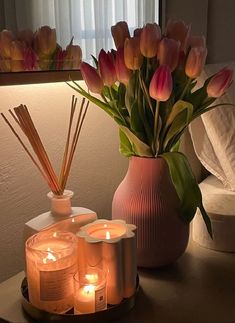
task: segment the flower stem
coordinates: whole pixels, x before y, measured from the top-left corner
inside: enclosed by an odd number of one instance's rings
[[[157,101],[156,104],[156,106],[154,118],[154,129],[153,144],[153,148],[154,154],[156,157],[157,153],[156,143],[157,137],[158,124],[159,118],[160,102],[161,101]]]
[[[188,88],[190,84],[192,79],[190,78],[188,78],[187,82],[182,93],[180,97],[180,100],[182,100],[184,96],[185,95]]]

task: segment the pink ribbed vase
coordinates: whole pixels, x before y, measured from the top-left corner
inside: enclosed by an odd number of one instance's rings
[[[138,266],[150,268],[158,267],[170,264],[177,260],[184,252],[187,246],[189,234],[189,225],[184,222],[180,217],[179,211],[180,207],[180,201],[171,180],[167,163],[163,158],[151,158],[131,157],[127,174],[115,192],[112,205],[112,215],[113,219],[122,219],[137,226],[137,258]]]

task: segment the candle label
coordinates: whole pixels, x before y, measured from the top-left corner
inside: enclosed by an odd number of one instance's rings
[[[101,289],[95,291],[95,310],[96,312],[99,311],[106,309],[106,291],[105,287]]]
[[[75,274],[77,267],[76,269],[76,264],[75,264],[71,266],[60,270],[50,271],[40,271],[40,300],[43,301],[58,301],[68,297],[73,293],[73,275]]]

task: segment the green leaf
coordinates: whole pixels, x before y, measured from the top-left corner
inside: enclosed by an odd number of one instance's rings
[[[131,130],[126,127],[122,126],[120,126],[120,129],[124,132],[128,139],[132,144],[135,154],[136,155],[142,157],[153,157],[150,147],[139,139]]]
[[[171,177],[173,183],[179,198],[181,202],[181,214],[184,220],[189,223],[193,218],[196,212],[197,206],[201,212],[209,234],[212,238],[212,230],[210,220],[203,206],[202,201],[202,197],[200,189],[191,169],[190,165],[185,155],[179,152],[169,152],[161,155],[166,161],[168,165]]]
[[[119,136],[120,142],[119,149],[120,153],[127,157],[129,157],[135,155],[134,151],[133,153],[132,145],[128,138],[125,134],[120,128],[119,130]]]
[[[131,110],[131,114],[130,123],[131,129],[138,137],[140,139],[144,142],[146,142],[145,131],[145,130],[142,119],[139,112],[139,108],[142,108],[138,105],[137,101],[135,101],[132,106]]]
[[[189,123],[192,117],[193,111],[193,106],[191,103],[181,100],[180,100],[176,102],[172,108],[172,109],[167,119],[166,123],[166,127],[168,127],[173,122],[176,117],[181,111],[186,110],[187,112],[187,123]]]
[[[174,144],[178,141],[178,134],[181,133],[182,135],[182,130],[188,125],[187,120],[187,112],[184,110],[178,114],[169,128],[169,129],[166,133],[165,137],[163,141],[163,147],[164,151],[169,151]]]
[[[97,70],[98,70],[98,62],[97,58],[93,55],[91,55],[94,62]]]
[[[131,114],[131,108],[135,99],[135,93],[136,85],[137,73],[133,73],[130,79],[126,89],[125,100],[125,106],[126,106],[129,113],[130,116]]]

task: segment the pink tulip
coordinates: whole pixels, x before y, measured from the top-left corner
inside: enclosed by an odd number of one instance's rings
[[[204,47],[202,48],[206,47],[206,41],[204,36],[191,36],[190,38],[189,36],[188,43],[188,47]]]
[[[170,68],[166,65],[162,65],[158,67],[158,68],[155,72],[150,83],[149,92],[150,96],[156,100],[159,101],[167,101],[169,98],[171,94],[173,87],[173,83]]]
[[[132,37],[134,38],[126,39],[124,46],[124,55],[125,65],[126,65],[128,69],[134,70],[138,70],[141,66],[143,62],[143,57],[140,51],[140,38],[138,37]]]
[[[149,23],[144,26],[140,36],[140,50],[143,56],[150,58],[156,56],[159,42],[160,42],[161,36],[161,30],[159,26],[155,23],[151,24]]]
[[[13,33],[7,30],[4,30],[0,32],[0,56],[3,58],[10,58],[10,56],[11,44],[14,39]]]
[[[29,71],[31,71],[38,70],[38,66],[37,57],[35,53],[32,48],[29,47],[24,50],[24,70]]]
[[[128,84],[132,71],[126,67],[124,59],[124,49],[123,47],[119,47],[117,51],[115,65],[116,73],[118,81],[126,85]]]
[[[136,28],[134,31],[133,36],[136,37],[140,37],[141,33],[143,29],[144,28]]]
[[[196,78],[201,74],[202,70],[204,67],[207,54],[207,49],[202,47],[192,47],[190,51],[186,61],[185,70],[186,75],[190,78]]]
[[[110,86],[111,86],[116,82],[117,78],[114,64],[112,59],[108,53],[107,53],[102,49],[99,54],[98,63],[99,61],[99,68],[101,76],[102,79],[105,85]]]
[[[89,90],[94,93],[101,93],[104,85],[102,80],[95,68],[88,64],[84,62],[83,61],[80,65],[80,68],[82,76]]]
[[[71,69],[71,70],[75,69],[79,69],[81,63],[82,57],[82,52],[81,47],[77,45],[73,45],[72,42],[66,47],[65,55],[64,59],[63,68],[65,70]]]
[[[130,37],[129,29],[127,23],[124,21],[120,21],[115,25],[111,27],[111,31],[115,44],[116,48],[118,48],[120,46],[124,46],[125,39]]]
[[[56,52],[55,59],[55,69],[58,70],[62,70],[63,68],[64,63],[66,56],[66,50],[62,50],[62,48],[58,48]]]
[[[233,75],[233,71],[231,68],[227,67],[224,68],[212,77],[208,84],[207,89],[207,93],[209,97],[217,98],[223,95],[230,85],[232,81]]]
[[[170,19],[167,23],[166,32],[166,37],[174,39],[181,42],[180,50],[185,51],[186,51],[186,48],[190,32],[191,28],[191,25],[186,25],[184,21],[178,20],[175,21]]]
[[[52,55],[55,51],[57,46],[56,39],[56,30],[52,29],[48,26],[43,26],[37,31],[36,32],[34,36],[34,48],[36,52],[39,56],[40,57],[44,58]]]
[[[168,65],[172,72],[176,67],[177,67],[179,59],[180,47],[180,42],[173,39],[163,38],[159,44],[158,53],[159,64],[162,65]]]
[[[18,31],[17,35],[17,39],[22,42],[24,42],[26,46],[31,47],[32,45],[34,35],[32,31],[28,29],[24,30]]]

